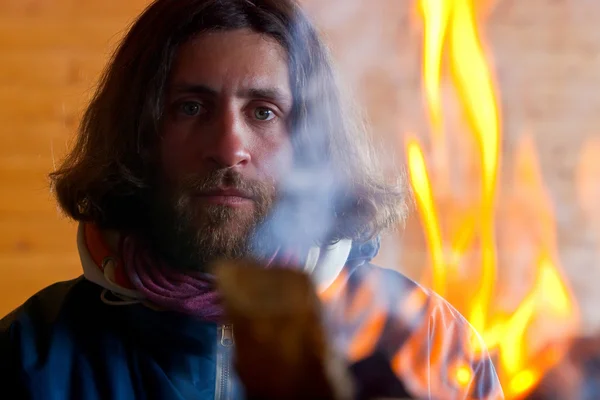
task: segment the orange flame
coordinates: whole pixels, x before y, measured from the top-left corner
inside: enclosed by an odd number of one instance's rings
[[[594,136],[588,140],[583,148],[576,173],[578,197],[580,201],[581,209],[585,217],[593,227],[597,242],[596,247],[600,244],[600,212],[598,208],[600,201],[600,182],[598,178],[600,175],[600,137]]]
[[[532,226],[540,227],[531,244],[533,251],[531,262],[535,268],[535,282],[521,302],[509,312],[492,310],[497,294],[498,232],[503,231],[505,221],[497,220],[498,183],[500,168],[500,116],[491,69],[482,42],[478,17],[483,3],[472,0],[420,0],[418,4],[423,23],[423,88],[428,110],[432,135],[429,164],[422,146],[414,135],[407,135],[406,148],[410,182],[415,195],[431,261],[431,275],[427,277],[433,290],[455,305],[481,335],[496,361],[496,365],[507,399],[523,398],[541,378],[545,372],[559,361],[565,350],[554,346],[535,348],[539,341],[527,340],[541,320],[562,328],[554,332],[563,338],[571,333],[576,323],[574,303],[556,264],[555,226],[550,204],[543,186],[533,143],[526,139],[519,143],[518,161],[515,166],[516,186],[529,195],[525,200],[516,196],[506,203],[518,208],[521,203],[528,205],[527,218],[534,218]],[[443,60],[448,59],[450,77],[465,118],[464,125],[470,136],[448,135],[443,116],[443,97],[440,89],[443,76]],[[452,191],[449,177],[454,165],[449,154],[458,154],[451,147],[462,144],[459,158],[468,157],[479,172],[475,186],[479,191],[465,201],[464,195]],[[468,381],[470,372],[458,366],[455,376],[458,381]],[[462,172],[461,180],[471,179],[472,171]],[[461,269],[469,269],[470,273],[461,273]],[[473,294],[467,291],[474,286]]]

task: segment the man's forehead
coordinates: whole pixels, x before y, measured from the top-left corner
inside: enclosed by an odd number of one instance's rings
[[[181,47],[176,58],[172,74],[171,85],[177,88],[193,86],[204,86],[218,91],[223,87],[230,87],[237,92],[247,92],[253,90],[268,90],[277,89],[282,92],[289,91],[289,72],[286,52],[275,40],[267,36],[246,30],[236,30],[220,32],[206,33],[195,37]]]

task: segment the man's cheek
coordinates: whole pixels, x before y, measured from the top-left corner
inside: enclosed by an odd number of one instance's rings
[[[180,144],[168,139],[170,138],[165,138],[161,144],[160,155],[160,164],[164,177],[173,182],[177,181],[187,174],[193,171],[193,159],[189,153],[189,148],[186,148]]]

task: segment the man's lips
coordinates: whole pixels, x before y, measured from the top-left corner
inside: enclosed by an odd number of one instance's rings
[[[196,197],[203,201],[214,204],[229,205],[234,206],[247,204],[253,202],[253,197],[247,193],[236,189],[216,189],[212,190],[198,192],[196,193]]]

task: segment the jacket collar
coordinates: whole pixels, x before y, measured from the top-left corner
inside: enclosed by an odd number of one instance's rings
[[[118,255],[112,253],[108,245],[100,245],[88,246],[86,236],[90,234],[86,232],[86,224],[80,222],[77,233],[77,246],[85,278],[117,295],[141,301],[144,297],[117,277],[121,272],[117,262]],[[313,247],[309,250],[304,269],[312,278],[318,290],[325,290],[334,282],[348,261],[352,251],[353,255],[351,259],[364,262],[365,259],[373,258],[374,254],[367,252],[361,247],[354,249],[351,240],[342,240],[334,244],[320,247]],[[114,240],[118,243],[118,236]]]

